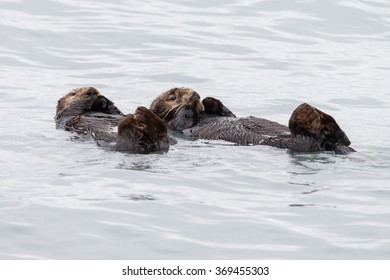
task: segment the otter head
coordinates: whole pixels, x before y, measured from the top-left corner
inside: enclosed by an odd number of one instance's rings
[[[339,126],[333,117],[306,103],[303,103],[294,110],[289,121],[289,126],[292,136],[300,135],[304,135],[312,137],[316,139],[320,139],[323,143],[324,148],[327,150],[333,150],[336,146],[340,145],[349,146],[351,143],[347,136]]]
[[[200,98],[199,94],[193,90],[189,88],[173,88],[163,93],[156,98],[152,103],[150,109],[158,116],[164,121],[165,121],[170,128],[177,131],[181,131],[185,129],[193,126],[197,123],[200,113],[204,110]]]
[[[123,115],[121,111],[114,105],[114,103],[102,95],[96,88],[92,87],[83,87],[74,89],[70,92],[58,100],[56,111],[55,121],[58,123],[69,117],[76,116],[84,113],[93,112],[98,112],[108,114],[116,114]]]
[[[84,99],[91,99],[101,95],[99,91],[96,88],[92,87],[80,87],[82,88],[78,88],[74,89],[60,99],[59,99],[57,104],[56,113],[57,113],[65,108],[70,106],[79,100]]]
[[[134,114],[128,116],[121,121],[118,125],[118,137],[116,146],[116,150],[121,151],[125,151],[133,153],[140,153],[145,154],[156,151],[166,151],[169,149],[170,139],[167,132],[167,128],[165,124],[158,116],[148,109],[144,107],[138,107]]]

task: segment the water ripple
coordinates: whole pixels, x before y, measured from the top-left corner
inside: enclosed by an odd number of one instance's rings
[[[390,154],[389,139],[389,71],[390,6],[387,0],[347,0],[343,1],[297,0],[287,1],[232,0],[193,1],[77,0],[2,0],[0,4],[0,32],[3,36],[0,46],[0,144],[1,150],[0,167],[0,258],[25,259],[211,259],[311,259],[389,259],[389,237],[388,215]],[[57,99],[73,88],[86,85],[96,86],[127,114],[140,105],[148,106],[156,95],[174,86],[192,86],[203,96],[216,96],[239,116],[255,115],[287,124],[291,113],[301,102],[308,102],[333,115],[359,152],[349,156],[337,156],[330,153],[297,154],[268,147],[240,147],[221,141],[182,139],[166,153],[147,155],[129,155],[102,149],[89,140],[55,128],[53,119]]]

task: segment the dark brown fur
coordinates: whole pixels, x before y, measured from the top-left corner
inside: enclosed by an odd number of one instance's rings
[[[305,103],[299,106],[293,113],[289,122],[289,127],[281,124],[257,117],[236,118],[234,114],[217,99],[210,97],[203,99],[203,111],[199,105],[200,98],[196,92],[188,88],[174,88],[160,95],[152,102],[151,109],[165,121],[172,130],[183,131],[187,134],[206,139],[216,139],[229,141],[242,145],[266,145],[289,149],[293,151],[304,152],[321,151],[325,150],[346,153],[353,151],[349,146],[350,142],[347,136],[340,128],[333,117]]]
[[[294,110],[290,118],[289,123],[289,128],[293,136],[302,135],[310,136],[317,139],[322,139],[326,141],[327,145],[338,144],[349,146],[351,143],[347,136],[341,129],[333,117],[306,103],[303,103]],[[332,149],[330,147],[326,149]]]
[[[120,122],[118,126],[118,137],[116,150],[123,151],[127,151],[131,150],[140,153],[148,153],[163,150],[169,150],[170,140],[168,136],[166,125],[158,116],[148,109],[144,107],[138,107],[134,114],[131,116],[127,117]]]
[[[179,110],[184,106],[188,106],[195,107],[193,108],[198,111],[203,111],[203,106],[200,101],[200,97],[198,93],[193,90],[189,88],[173,88],[159,95],[152,103],[150,109],[162,119],[168,121],[172,119],[178,110]]]
[[[55,120],[57,127],[80,134],[91,136],[100,145],[107,146],[119,151],[124,151],[132,153],[148,153],[161,150],[168,150],[170,142],[165,123],[158,118],[155,114],[148,109],[143,107],[139,107],[134,114],[125,116],[114,104],[114,103],[99,93],[99,91],[92,87],[84,87],[73,90],[58,101],[56,112]],[[118,132],[111,131],[118,125]]]

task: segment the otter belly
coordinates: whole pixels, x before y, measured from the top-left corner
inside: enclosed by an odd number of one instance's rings
[[[219,117],[204,119],[195,126],[184,131],[185,134],[206,139],[223,140],[239,144],[240,145],[260,145],[263,140],[273,137],[287,136],[290,135],[288,127],[279,123],[260,118],[252,117],[253,116],[245,118]]]
[[[106,115],[104,118],[100,113],[96,115],[92,114],[87,114],[74,117],[71,118],[66,121],[64,127],[65,130],[72,131],[84,135],[92,135],[93,139],[98,141],[101,140],[108,142],[116,141],[117,133],[115,129],[119,122],[125,117],[118,115]]]

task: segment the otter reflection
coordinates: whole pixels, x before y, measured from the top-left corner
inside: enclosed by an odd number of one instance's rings
[[[114,104],[114,103],[105,97],[96,89],[92,87],[83,87],[72,90],[58,101],[56,112],[55,120],[57,128],[60,128],[80,134],[91,136],[99,145],[109,147],[115,150],[133,153],[147,153],[169,149],[170,141],[165,123],[155,114],[145,107],[138,107],[134,114],[124,115]]]
[[[238,118],[225,106],[217,99],[210,97],[201,100],[198,93],[189,88],[173,88],[159,95],[152,103],[150,109],[160,117],[167,125],[171,129],[175,131],[181,131],[185,134],[205,139],[223,140],[243,145],[265,145],[287,149],[297,152],[332,151],[339,154],[345,154],[355,151],[348,146],[351,144],[347,136],[341,129],[333,117],[308,104],[304,103],[297,107],[292,114],[287,126],[268,120],[251,116],[243,118]]]

